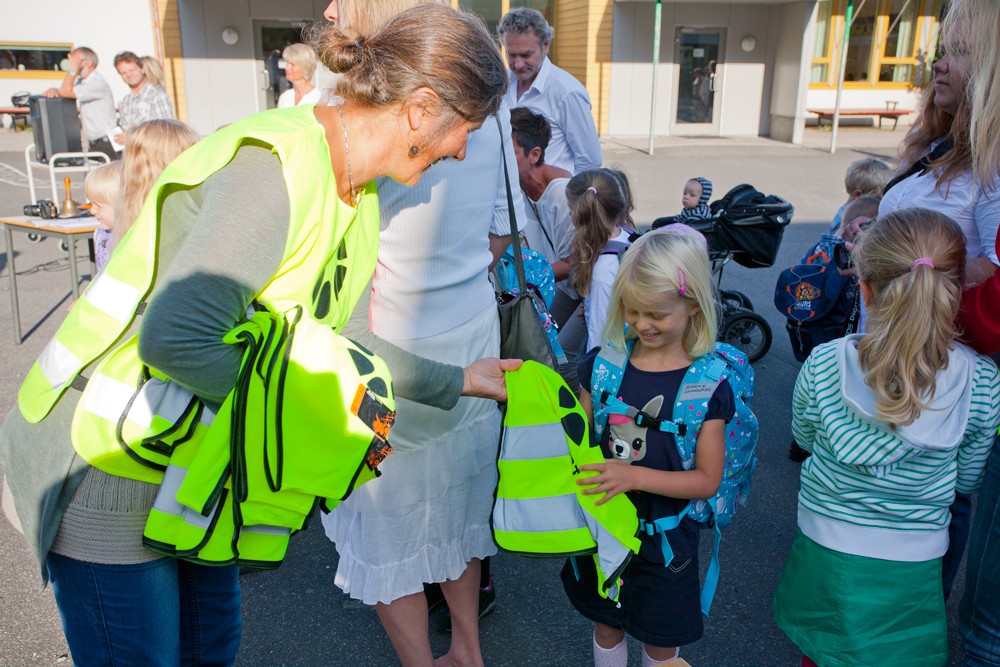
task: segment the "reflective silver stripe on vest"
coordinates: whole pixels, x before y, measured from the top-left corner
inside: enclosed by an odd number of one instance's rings
[[[506,427],[501,456],[502,460],[532,460],[562,457],[567,456],[567,447],[565,431],[559,422],[527,426]]]
[[[240,528],[240,533],[249,533],[282,536],[290,535],[291,531],[289,528],[279,526],[265,525],[245,525]]]
[[[624,545],[610,532],[586,512],[591,534],[595,537],[598,547],[598,564],[602,572],[607,576],[611,576],[622,564],[632,551]]]
[[[495,529],[508,532],[530,533],[572,530],[581,528],[588,522],[586,513],[581,509],[575,493],[565,495],[542,498],[521,499],[497,498],[494,506],[493,519]]]
[[[72,380],[83,366],[82,362],[66,347],[58,339],[52,338],[37,359],[41,372],[55,390],[62,388],[68,381]]]
[[[127,419],[144,428],[149,428],[155,415],[173,424],[177,423],[190,402],[193,394],[175,383],[162,380],[158,378],[152,378],[143,385],[128,411]],[[134,387],[102,374],[98,374],[91,378],[87,397],[81,407],[85,410],[108,420],[117,422],[124,412],[135,391]],[[207,423],[214,419],[214,413]]]
[[[187,470],[178,466],[168,465],[164,473],[164,477],[153,504],[153,509],[164,514],[180,517],[188,524],[207,531],[211,525],[213,518],[219,508],[219,500],[213,505],[207,516],[203,515],[180,503],[176,499],[176,495],[186,476]]]
[[[135,287],[111,277],[106,273],[101,273],[85,292],[86,301],[102,312],[123,323],[130,322],[140,299],[140,293]]]

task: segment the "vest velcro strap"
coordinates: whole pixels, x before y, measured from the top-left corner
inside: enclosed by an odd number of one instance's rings
[[[87,385],[89,378],[81,375],[77,375],[71,382],[70,387],[78,391],[83,392]]]

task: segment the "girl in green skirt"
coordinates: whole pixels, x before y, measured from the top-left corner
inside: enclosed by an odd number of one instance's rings
[[[793,433],[798,443],[813,454],[802,466],[798,510],[798,531],[773,599],[773,614],[780,628],[804,652],[803,665],[826,667],[885,665],[940,667],[948,662],[947,627],[941,581],[941,558],[948,546],[949,507],[956,491],[975,492],[1000,421],[1000,375],[992,362],[956,341],[955,323],[964,279],[966,237],[955,222],[933,211],[913,208],[896,211],[881,218],[860,237],[853,253],[868,314],[867,333],[851,335],[815,348],[799,373],[793,396]]]

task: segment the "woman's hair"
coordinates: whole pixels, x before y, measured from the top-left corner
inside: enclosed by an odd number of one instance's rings
[[[623,349],[626,340],[637,337],[634,331],[624,332],[625,320],[625,300],[635,306],[660,309],[659,298],[666,293],[673,293],[698,305],[699,309],[691,315],[683,340],[684,348],[690,356],[697,358],[712,350],[716,339],[717,317],[710,265],[704,241],[693,232],[660,229],[643,234],[624,254],[613,286],[608,317],[603,333],[604,339]]]
[[[198,140],[197,135],[185,123],[172,119],[158,119],[145,122],[128,132],[122,162],[122,192],[120,202],[115,205],[116,221],[111,242],[116,245],[131,226],[137,217],[150,190],[162,172],[170,162]]]
[[[629,194],[625,175],[610,169],[600,168],[582,172],[571,178],[566,188],[566,195],[571,211],[571,219],[575,230],[571,247],[570,262],[572,269],[571,285],[582,296],[588,296],[593,267],[616,228],[628,224]]]
[[[122,188],[122,164],[119,160],[111,163],[104,164],[88,172],[85,177],[84,184],[84,193],[87,200],[91,202],[114,206],[119,199]]]
[[[140,58],[140,64],[150,85],[157,86],[163,86],[165,77],[163,69],[159,61],[155,58],[151,56],[144,56]]]
[[[936,389],[936,374],[948,364],[949,350],[957,334],[955,322],[961,299],[967,242],[959,226],[948,217],[928,209],[910,208],[898,210],[881,218],[860,236],[853,253],[859,276],[871,289],[872,301],[868,311],[867,333],[858,344],[859,360],[867,385],[875,392],[877,416],[891,424],[911,424],[928,404]]]
[[[451,7],[451,0],[339,0],[338,5],[339,16],[337,26],[349,36],[370,35],[399,14],[408,9],[423,4],[436,4]],[[318,27],[322,30],[327,26],[322,22]]]
[[[375,109],[406,101],[415,90],[426,86],[435,92],[442,104],[428,110],[444,119],[438,132],[443,134],[461,121],[480,123],[498,110],[507,86],[506,69],[497,46],[479,17],[435,3],[424,3],[404,10],[380,26],[368,21],[373,30],[367,34],[346,22],[343,29],[330,23],[311,38],[319,58],[330,71],[342,73],[334,92],[349,102]]]
[[[923,93],[920,113],[901,143],[899,163],[896,174],[904,173],[928,151],[933,142],[946,136],[953,140],[953,148],[944,155],[930,163],[930,168],[940,171],[936,183],[937,188],[950,186],[951,182],[973,167],[972,153],[970,141],[971,109],[968,78],[964,83],[963,91],[959,91],[958,107],[954,116],[934,105],[935,88],[931,77]],[[968,48],[958,41],[959,32],[949,28],[949,22],[945,21],[943,47],[955,54]]]
[[[965,95],[967,107],[968,127],[967,137],[970,148],[970,163],[976,178],[984,185],[991,184],[1000,168],[1000,4],[994,0],[951,0],[943,26],[945,48],[954,53],[968,54],[970,63]]]
[[[316,54],[309,45],[301,43],[297,43],[287,46],[282,53],[282,57],[287,61],[294,62],[301,70],[305,80],[311,80],[316,70],[317,64]]]

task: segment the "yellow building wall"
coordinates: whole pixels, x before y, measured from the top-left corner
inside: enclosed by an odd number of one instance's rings
[[[180,25],[177,0],[151,0],[155,14],[154,19],[154,37],[160,51],[157,55],[161,59],[165,75],[164,85],[174,107],[177,119],[187,122],[187,114]]]
[[[576,77],[587,89],[591,98],[594,117],[598,132],[602,136],[607,134],[610,97],[610,72],[613,16],[613,0],[563,0],[556,5],[554,26],[556,31],[552,55],[553,61]]]

